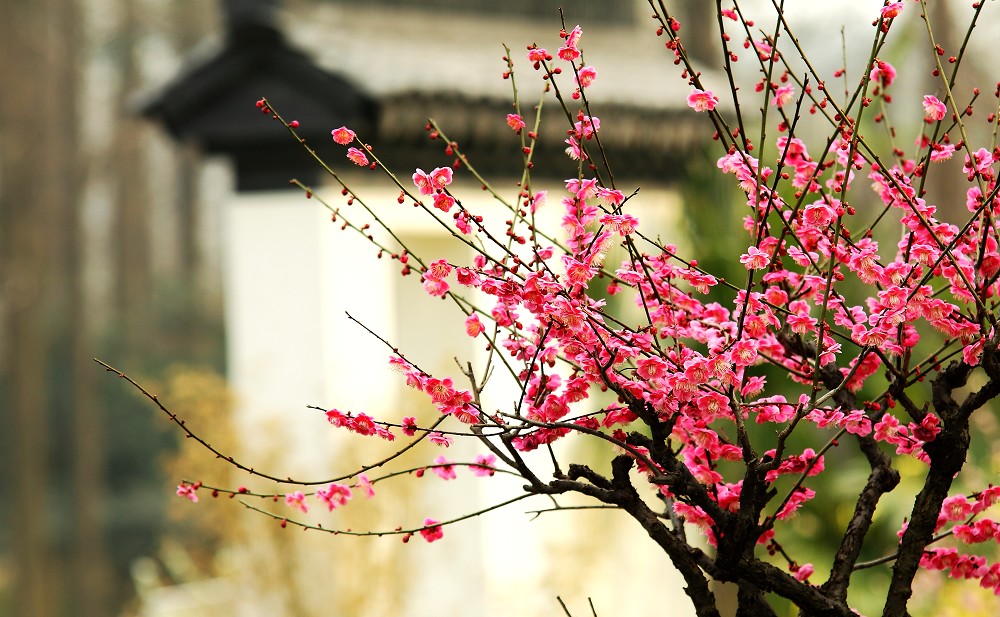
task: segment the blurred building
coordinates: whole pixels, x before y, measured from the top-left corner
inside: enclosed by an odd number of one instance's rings
[[[218,50],[190,59],[189,66],[144,104],[148,114],[164,121],[172,134],[234,159],[237,191],[227,203],[223,223],[228,376],[238,402],[234,415],[247,461],[271,453],[271,466],[296,477],[343,473],[374,455],[368,446],[339,436],[307,404],[335,407],[391,418],[417,412],[423,406],[384,365],[390,351],[344,315],[349,313],[434,374],[456,374],[453,358],[474,359],[484,355],[467,342],[459,320],[446,324],[441,303],[427,297],[416,280],[400,279],[398,262],[374,259],[378,250],[361,236],[329,222],[330,212],[286,187],[289,174],[309,178],[319,167],[281,168],[288,155],[265,157],[292,140],[249,103],[264,95],[287,120],[296,119],[315,147],[409,248],[426,259],[445,257],[456,264],[470,261],[471,253],[448,242],[448,232],[396,199],[399,192],[384,176],[353,168],[329,142],[329,129],[347,123],[406,183],[413,169],[449,165],[443,142],[428,138],[427,119],[432,117],[498,190],[515,201],[521,172],[519,145],[503,118],[512,110],[511,81],[502,79],[504,43],[510,46],[524,116],[541,100],[544,83],[524,59],[528,42],[552,49],[560,46],[558,12],[553,3],[385,2],[296,3],[280,14],[271,3],[227,3],[229,32]],[[290,588],[274,589],[275,578],[241,566],[230,580],[240,614],[486,615],[543,614],[558,610],[556,595],[581,612],[591,596],[597,606],[640,609],[647,601],[644,590],[657,588],[667,595],[683,593],[670,565],[629,521],[600,511],[575,515],[548,513],[533,522],[517,506],[448,528],[445,542],[431,546],[398,543],[398,539],[351,539],[288,532],[276,541],[287,543]],[[576,3],[565,18],[586,24],[583,45],[587,62],[600,68],[600,80],[588,91],[619,186],[628,192],[641,186],[641,216],[656,229],[677,229],[678,202],[674,186],[683,174],[685,160],[701,147],[705,130],[680,108],[687,86],[675,73],[640,4]],[[520,486],[498,479],[451,486],[424,480],[420,487],[386,488],[356,526],[388,529],[419,523],[424,515],[444,520],[516,496]],[[563,178],[575,175],[575,163],[565,156],[565,130],[548,128],[534,158],[533,186],[559,193]],[[458,173],[454,189],[471,211],[504,216],[469,174]],[[353,224],[370,222],[359,206],[345,205],[336,186],[323,192]],[[542,127],[565,126],[567,117],[550,93],[544,100]],[[293,81],[307,74],[288,48],[308,50],[327,75]],[[271,540],[244,549],[243,564],[264,561]],[[497,380],[488,393],[498,407],[517,391]],[[255,60],[235,61],[253,33],[252,48],[267,47]],[[145,615],[190,614],[172,612],[148,594]],[[454,459],[475,455],[474,444],[460,444],[446,453]],[[294,445],[274,457],[275,435]],[[245,145],[266,132],[279,141]],[[336,527],[343,514],[316,519]],[[376,241],[392,245],[387,233],[375,230]],[[221,107],[241,97],[243,109]],[[160,594],[185,595],[187,588],[178,587]],[[548,217],[558,226],[557,205]]]

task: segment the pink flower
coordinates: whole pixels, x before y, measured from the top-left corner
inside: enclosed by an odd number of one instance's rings
[[[285,504],[295,508],[304,513],[308,513],[308,507],[304,501],[305,497],[301,491],[297,491],[285,495]]]
[[[737,366],[748,366],[754,363],[758,357],[757,349],[751,341],[745,340],[741,340],[732,347],[729,352],[730,356],[729,359]]]
[[[468,213],[463,211],[458,213],[458,215],[455,219],[456,228],[462,233],[466,235],[472,233],[472,227],[470,223],[470,217]]]
[[[364,152],[363,152],[357,148],[352,147],[347,150],[347,158],[357,165],[363,167],[369,165],[369,161]]]
[[[799,581],[805,581],[812,575],[814,571],[814,566],[810,563],[808,563],[798,567],[794,572],[795,578]]]
[[[429,195],[451,183],[453,178],[453,173],[451,167],[439,167],[428,173],[419,168],[415,172],[412,176],[414,184],[422,195]]]
[[[419,167],[412,176],[412,181],[422,195],[428,195],[432,194],[434,190],[431,181],[430,176]]]
[[[453,443],[451,438],[436,431],[431,433],[430,433],[428,437],[431,442],[437,445],[448,447]]]
[[[477,455],[475,458],[476,465],[470,466],[470,469],[475,476],[481,477],[492,476],[495,474],[496,456],[492,454],[487,455]]]
[[[432,467],[432,471],[437,475],[444,480],[451,480],[457,478],[454,467],[448,459],[442,455],[440,455],[434,459],[435,467]]]
[[[526,126],[521,116],[517,114],[507,114],[506,118],[506,122],[511,129],[518,133]]]
[[[698,112],[711,111],[715,109],[719,101],[717,97],[710,91],[705,91],[695,88],[692,93],[687,96],[687,105]]]
[[[177,486],[176,493],[179,496],[187,499],[193,503],[197,503],[199,499],[195,491],[197,490],[198,486],[186,483],[182,483]]]
[[[581,148],[577,140],[571,136],[564,141],[569,147],[565,151],[570,158],[574,160],[579,160],[588,158],[585,152]]]
[[[331,134],[335,142],[341,145],[346,145],[352,142],[355,138],[355,133],[351,130],[344,126],[333,130]]]
[[[582,89],[588,87],[596,80],[598,74],[596,70],[593,66],[587,66],[578,70],[577,79],[578,86]]]
[[[324,502],[330,511],[340,506],[345,506],[348,500],[352,498],[351,488],[345,485],[335,483],[331,483],[326,489],[318,489],[315,494],[317,498]]]
[[[668,372],[668,368],[663,358],[655,357],[641,358],[636,363],[636,375],[641,378],[646,380],[662,378],[666,376]]]
[[[536,47],[528,51],[527,57],[530,62],[537,63],[547,60],[551,58],[545,49]]]
[[[376,433],[376,424],[374,420],[370,415],[364,413],[360,413],[351,419],[348,425],[349,429],[358,434],[368,436]]]
[[[423,282],[423,286],[426,292],[433,297],[442,297],[449,291],[450,287],[446,281],[432,278],[425,278]]]
[[[596,271],[592,268],[567,256],[563,256],[563,260],[566,267],[566,279],[572,285],[582,285],[586,286],[587,282],[596,275]]]
[[[424,527],[419,532],[424,539],[429,543],[433,542],[442,538],[443,536],[443,531],[438,521],[430,518],[425,518],[424,523]]]
[[[336,427],[341,427],[348,426],[351,420],[350,416],[336,409],[332,409],[325,412],[328,421]]]
[[[465,329],[467,334],[471,337],[475,337],[482,333],[485,329],[485,328],[476,313],[472,313],[465,319]]]
[[[545,205],[547,198],[547,191],[538,191],[530,200],[531,202],[530,208],[532,213],[536,213],[537,209]]]
[[[617,232],[621,236],[627,236],[633,233],[637,227],[639,222],[637,218],[630,214],[624,214],[622,215],[605,215],[600,219],[600,223],[609,227]]]
[[[453,269],[451,265],[444,259],[437,259],[430,264],[426,273],[426,276],[437,279],[443,279],[450,275]]]
[[[363,494],[368,498],[373,498],[375,494],[373,489],[372,484],[368,477],[364,474],[360,474],[355,488],[360,488]]]
[[[761,250],[754,246],[748,247],[748,252],[740,257],[740,261],[748,270],[755,269],[761,269],[766,268],[770,260],[770,257],[767,252]]]
[[[600,130],[600,119],[595,116],[591,116],[583,115],[581,120],[574,123],[574,130],[583,138],[588,139],[592,137],[596,132]]]
[[[449,212],[456,202],[454,198],[446,193],[440,192],[435,194],[434,199],[434,207],[444,212]]]
[[[557,55],[562,59],[568,61],[572,61],[580,57],[580,52],[578,49],[566,46],[565,46],[558,49]]]
[[[415,417],[408,416],[403,418],[402,423],[402,430],[405,435],[410,437],[414,436],[418,429],[418,425]]]
[[[439,167],[429,173],[432,185],[435,189],[442,189],[453,181],[453,172],[451,167]]]
[[[931,120],[938,121],[942,120],[945,117],[947,110],[946,106],[938,99],[934,96],[930,95],[925,95],[923,98],[923,106],[926,117]]]
[[[609,189],[602,187],[597,187],[597,193],[598,197],[609,206],[616,207],[622,204],[625,198],[624,194],[619,189]]]
[[[777,88],[774,93],[774,97],[771,101],[771,104],[776,106],[781,107],[788,103],[794,96],[794,87],[790,85],[786,85]]]
[[[566,36],[566,45],[560,48],[557,55],[562,59],[568,61],[572,61],[576,59],[581,55],[578,46],[582,31],[581,27],[578,25]]]
[[[893,2],[881,9],[881,18],[886,20],[895,18],[903,11],[903,2]]]
[[[876,60],[871,71],[869,76],[870,80],[885,87],[891,86],[896,77],[897,73],[894,67],[887,62],[880,60]]]
[[[931,148],[930,159],[933,162],[937,162],[950,159],[956,150],[956,146],[953,144],[933,144]]]
[[[961,521],[967,518],[972,512],[972,506],[964,495],[956,495],[944,498],[941,509],[940,517],[946,521]]]

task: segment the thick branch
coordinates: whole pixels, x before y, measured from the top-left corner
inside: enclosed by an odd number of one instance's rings
[[[704,558],[704,554],[673,535],[661,521],[655,512],[648,507],[628,480],[628,471],[634,462],[628,456],[618,456],[613,463],[615,491],[614,497],[618,505],[632,516],[646,531],[650,538],[661,547],[684,578],[686,583],[685,591],[692,601],[698,617],[720,617],[713,592],[709,587],[707,579],[700,569],[696,558],[700,557]]]
[[[767,602],[763,592],[758,586],[748,581],[744,580],[739,582],[738,587],[738,605],[736,617],[776,617],[775,612]]]
[[[956,413],[960,417],[968,419],[971,414],[989,401],[1000,395],[1000,355],[998,351],[996,342],[991,341],[986,343],[981,358],[982,366],[990,379],[982,388],[968,396],[962,403]]]
[[[730,568],[739,572],[739,580],[750,580],[763,591],[773,592],[792,601],[806,614],[818,617],[857,617],[855,613],[843,602],[829,597],[818,587],[799,581],[784,571],[770,564],[754,558],[742,561]]]
[[[874,438],[870,435],[857,437],[858,447],[868,460],[871,470],[868,479],[857,500],[853,514],[844,533],[830,572],[829,577],[823,588],[830,598],[845,602],[851,574],[859,556],[866,536],[871,527],[875,511],[881,496],[895,488],[900,482],[899,472],[892,468],[889,456],[879,448]],[[820,368],[819,377],[824,386],[834,392],[834,402],[843,409],[855,409],[857,404],[854,394],[842,387],[844,378],[838,367],[831,363]],[[801,338],[787,333],[783,337],[779,337],[786,349],[802,354],[811,352]]]
[[[859,556],[866,536],[872,524],[874,513],[881,496],[895,488],[900,483],[900,474],[889,465],[888,458],[870,438],[862,441],[864,450],[868,445],[881,454],[886,462],[874,465],[864,488],[858,498],[853,515],[845,531],[833,562],[828,580],[822,587],[829,597],[845,601],[850,581],[850,577]]]
[[[930,459],[930,467],[922,489],[915,499],[908,525],[902,537],[882,617],[905,617],[907,613],[907,604],[912,594],[912,584],[924,549],[931,542],[942,504],[950,489],[954,477],[963,467],[970,442],[968,415],[959,413],[959,406],[952,397],[953,390],[964,385],[972,368],[963,363],[954,362],[939,374],[932,384],[932,399],[935,410],[943,421],[942,429],[935,440],[923,446]]]

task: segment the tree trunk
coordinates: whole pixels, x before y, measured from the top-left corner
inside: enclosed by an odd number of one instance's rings
[[[47,351],[46,306],[43,284],[52,267],[50,238],[44,225],[51,220],[53,203],[60,198],[58,175],[61,171],[49,162],[58,152],[45,102],[52,94],[51,2],[6,2],[0,10],[0,72],[12,87],[0,99],[0,212],[0,266],[3,270],[5,345],[3,361],[6,401],[0,405],[4,415],[4,451],[10,509],[10,545],[15,566],[14,573],[11,614],[47,617],[55,614],[60,582],[55,566],[51,526],[48,400],[46,388]]]

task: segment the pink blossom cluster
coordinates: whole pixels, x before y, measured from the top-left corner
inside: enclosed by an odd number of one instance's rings
[[[974,146],[962,123],[972,114],[955,108],[954,96],[923,95],[915,150],[879,154],[862,133],[863,122],[884,123],[898,74],[894,65],[873,55],[858,76],[856,106],[845,109],[814,76],[806,80],[779,52],[777,38],[744,39],[742,54],[764,73],[754,88],[730,87],[732,97],[759,95],[761,113],[779,116],[756,143],[725,115],[721,95],[707,87],[685,53],[678,20],[663,14],[658,32],[687,81],[687,107],[712,119],[720,148],[714,165],[737,193],[745,235],[735,240],[738,274],[725,279],[687,258],[626,207],[636,192],[617,186],[600,144],[603,127],[586,98],[598,72],[583,62],[580,26],[564,32],[555,58],[538,45],[528,46],[527,59],[549,87],[565,72],[574,79],[573,103],[559,97],[566,110],[566,153],[575,172],[558,196],[532,189],[527,128],[520,108],[495,120],[520,135],[525,167],[515,200],[507,200],[469,168],[468,172],[510,212],[502,227],[467,209],[452,193],[454,177],[471,165],[448,138],[445,152],[455,164],[412,173],[412,188],[384,169],[400,189],[399,202],[433,200],[424,210],[474,253],[466,264],[439,259],[418,260],[422,287],[430,297],[455,300],[468,335],[489,353],[489,368],[507,372],[518,385],[516,397],[500,408],[481,403],[486,384],[471,369],[461,378],[428,374],[395,350],[388,363],[402,374],[406,385],[424,394],[450,427],[421,429],[412,415],[398,424],[403,434],[446,447],[465,435],[491,449],[467,465],[475,476],[490,476],[505,466],[528,482],[526,491],[552,496],[569,488],[621,507],[635,470],[665,502],[664,511],[637,518],[655,536],[659,518],[700,530],[722,554],[736,540],[774,556],[783,552],[777,538],[801,512],[817,507],[818,478],[832,475],[831,451],[847,440],[859,446],[873,471],[848,532],[871,523],[877,498],[900,483],[894,457],[917,459],[950,484],[962,467],[941,469],[969,416],[952,397],[975,369],[990,380],[975,402],[981,406],[1000,388],[996,313],[1000,298],[999,147]],[[971,497],[939,495],[921,521],[912,518],[901,533],[900,552],[920,533],[943,532],[968,545],[1000,540],[1000,524],[985,515],[1000,498],[1000,489],[991,487]],[[909,562],[971,580],[1000,594],[1000,566],[954,548],[931,547],[925,539]],[[925,189],[927,175],[948,172],[941,162],[961,155],[966,212],[944,214]],[[560,466],[557,451],[569,436],[592,438],[604,446],[614,472],[610,479],[584,465]],[[393,440],[392,423],[331,408],[327,421],[357,434]],[[782,582],[808,600],[815,566],[788,559]],[[344,505],[358,487],[372,494],[363,475],[355,487],[334,483],[314,494],[331,509]],[[872,23],[878,42],[904,11],[903,2],[885,2]],[[455,480],[459,464],[440,454],[414,474]],[[523,460],[534,450],[547,451],[555,469],[544,480]],[[814,117],[829,137],[808,148],[798,124]],[[443,537],[441,521],[429,518],[408,533],[432,542]],[[541,208],[555,208],[558,230],[539,231],[534,217]],[[288,506],[306,512],[306,495],[297,491],[284,495]],[[346,152],[358,165],[369,165],[370,146]],[[345,147],[359,138],[343,126],[331,135]],[[719,16],[751,26],[735,6]],[[180,485],[178,495],[196,501],[195,485]],[[740,59],[723,31],[728,61]],[[394,257],[411,270],[406,246]]]
[[[405,374],[407,385],[428,395],[435,406],[442,414],[451,415],[466,424],[472,424],[477,422],[479,418],[479,412],[472,403],[472,395],[470,391],[455,389],[453,378],[447,377],[441,379],[429,376],[415,367],[399,355],[390,358],[390,365],[396,370]],[[406,423],[404,420],[404,431]]]
[[[381,423],[368,414],[362,413],[354,414],[350,412],[343,412],[337,409],[329,409],[325,414],[328,422],[336,427],[346,428],[350,431],[363,436],[375,435],[392,442],[395,438],[395,435]]]
[[[946,571],[949,577],[957,579],[978,579],[980,586],[993,591],[995,595],[1000,595],[1000,563],[988,564],[987,559],[982,556],[967,554],[961,554],[954,547],[944,548],[933,547],[926,550],[920,561],[920,567],[930,570]]]

